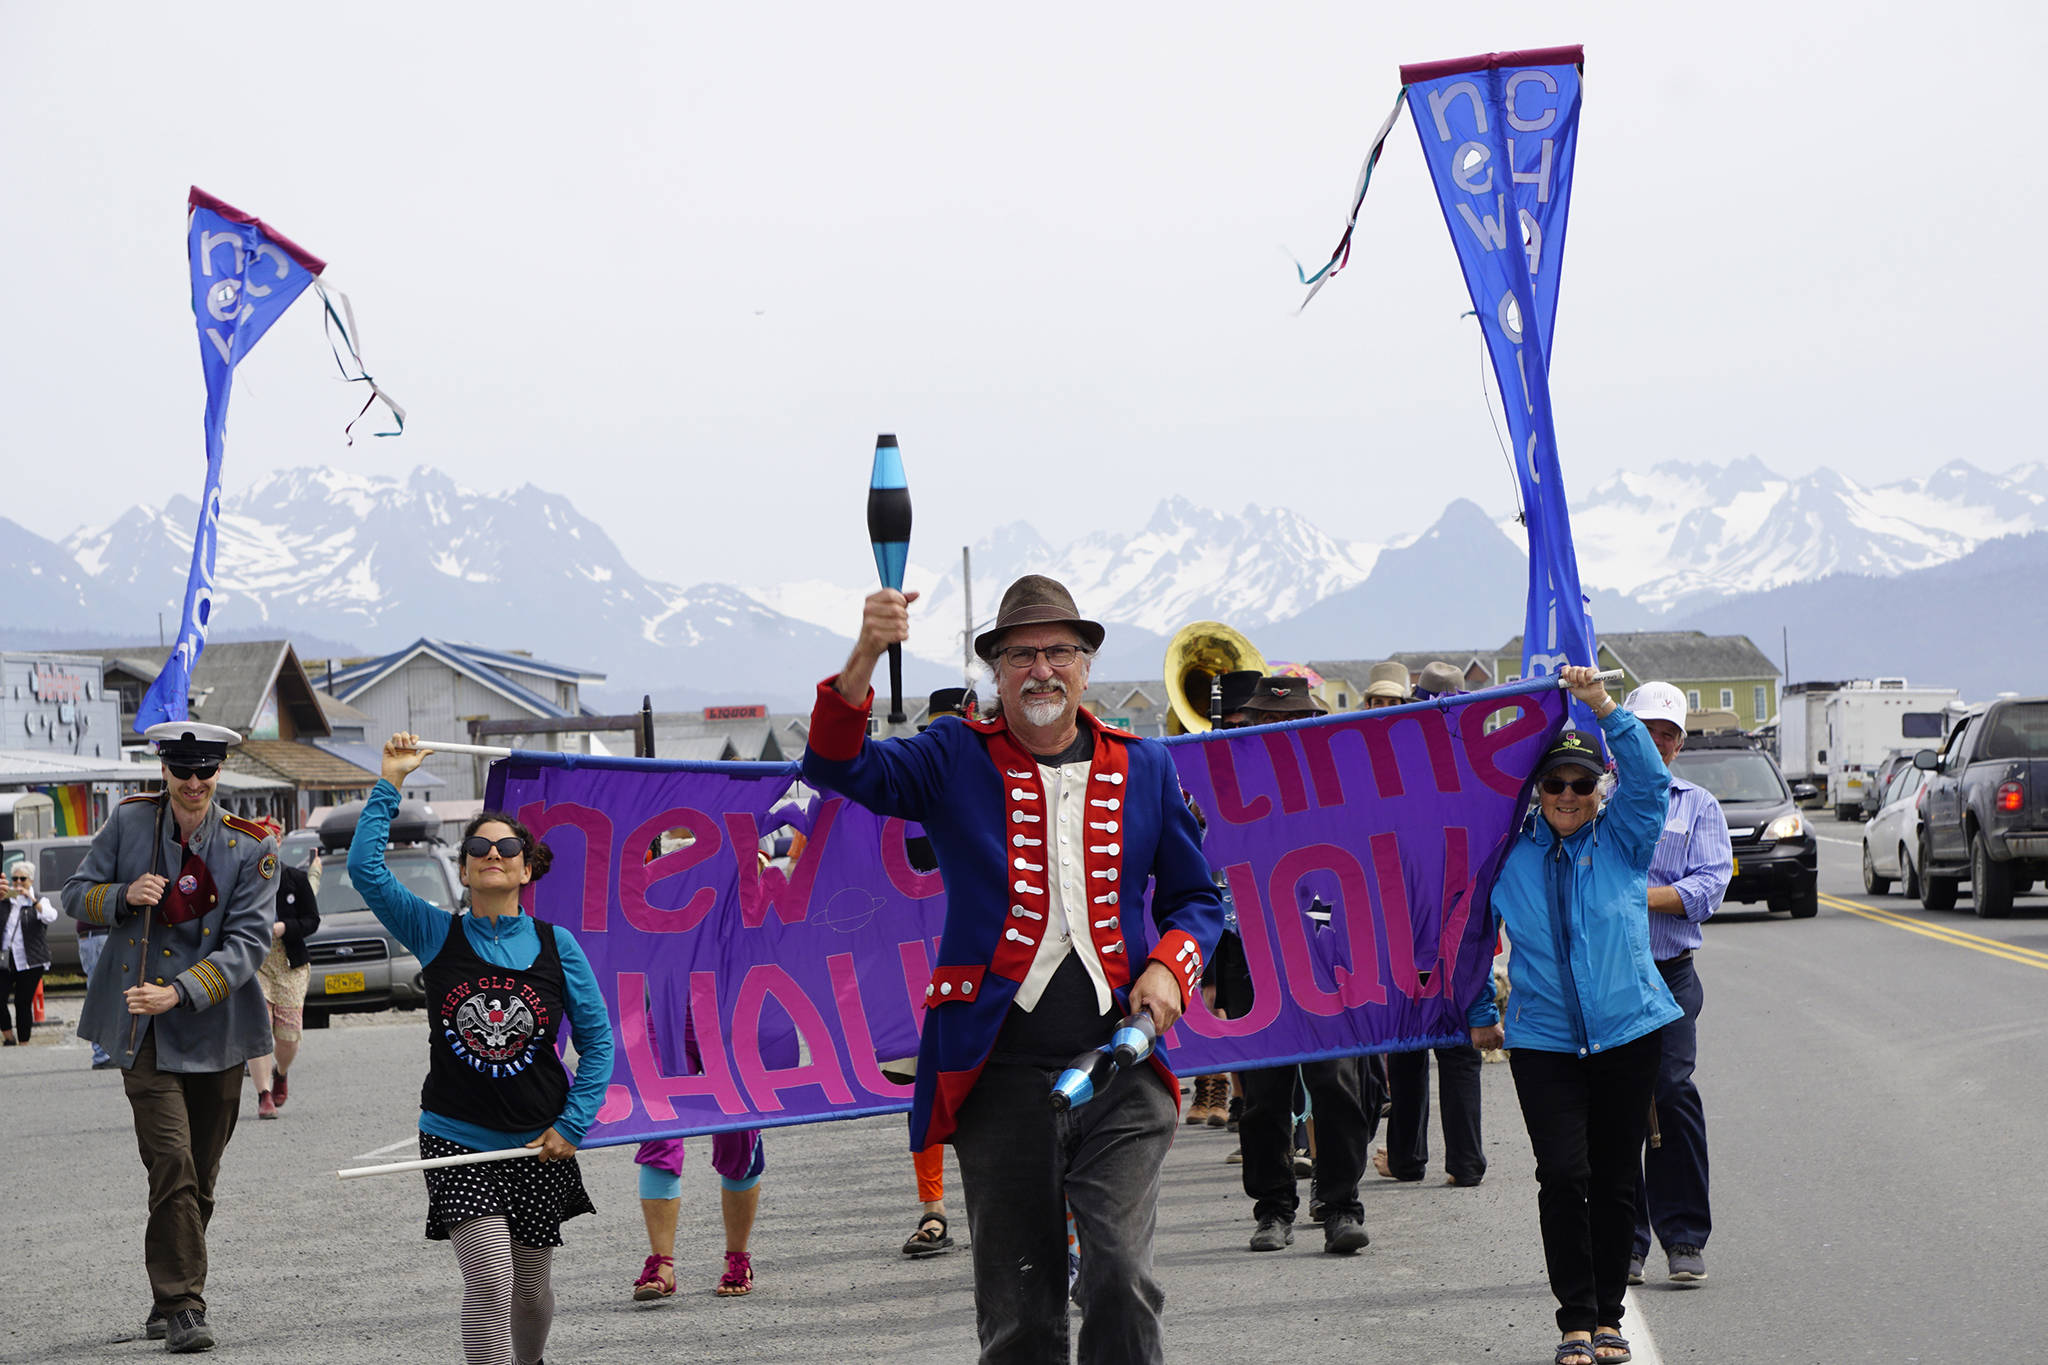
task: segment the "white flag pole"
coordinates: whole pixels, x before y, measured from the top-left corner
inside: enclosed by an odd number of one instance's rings
[[[476,756],[490,758],[506,758],[514,752],[507,747],[423,740],[417,740],[415,749],[444,753]]]
[[[337,1170],[338,1179],[346,1180],[527,1157],[539,1156],[539,1148],[517,1148],[467,1153],[444,1157],[412,1160]]]

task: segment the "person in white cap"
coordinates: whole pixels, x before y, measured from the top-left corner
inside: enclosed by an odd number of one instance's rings
[[[255,974],[270,945],[278,846],[262,827],[217,808],[213,796],[227,748],[241,741],[233,729],[173,720],[145,731],[162,763],[164,792],[130,797],[118,806],[63,889],[64,909],[82,925],[105,926],[112,931],[90,978],[77,1033],[106,1050],[121,1066],[140,1153],[148,1175],[148,1220],[143,1249],[153,1300],[144,1334],[178,1353],[208,1350],[216,1341],[206,1318],[207,1230],[220,1163],[239,1116],[243,1063],[272,1051],[268,1009]]]
[[[1702,1253],[1711,1231],[1708,1159],[1703,1103],[1693,1079],[1697,1056],[1697,1023],[1704,997],[1693,959],[1702,942],[1700,925],[1718,909],[1733,871],[1732,851],[1725,816],[1711,793],[1672,774],[1664,828],[1649,871],[1649,940],[1656,966],[1685,1015],[1664,1029],[1664,1052],[1654,1094],[1661,1144],[1647,1148],[1636,1203],[1637,1227],[1629,1274],[1630,1283],[1641,1283],[1653,1226],[1666,1254],[1670,1280],[1694,1285],[1708,1278]],[[1644,682],[1628,696],[1624,707],[1643,721],[1668,768],[1684,746],[1687,705],[1683,691],[1667,681]]]

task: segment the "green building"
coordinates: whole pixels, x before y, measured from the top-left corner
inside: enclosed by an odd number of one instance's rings
[[[1600,661],[1602,669],[1620,669],[1625,677],[1618,687],[1610,683],[1609,690],[1619,700],[1640,683],[1651,680],[1670,682],[1685,692],[1692,717],[1688,728],[1724,728],[1730,724],[1751,731],[1775,719],[1778,709],[1780,671],[1748,637],[1740,635],[1711,636],[1699,631],[1600,632]],[[1517,635],[1501,647],[1494,658],[1495,680],[1501,683],[1520,679],[1523,637]]]

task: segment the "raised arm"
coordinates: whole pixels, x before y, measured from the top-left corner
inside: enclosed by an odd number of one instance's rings
[[[428,962],[440,951],[454,917],[403,887],[391,873],[385,858],[390,822],[401,802],[399,785],[432,751],[418,748],[416,736],[400,732],[384,745],[381,778],[369,795],[352,840],[348,860],[349,874],[358,892],[382,924],[420,961]]]

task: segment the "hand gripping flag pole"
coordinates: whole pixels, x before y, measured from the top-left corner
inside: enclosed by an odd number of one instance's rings
[[[911,503],[896,435],[885,433],[877,436],[867,506],[867,521],[875,559],[882,585],[900,592],[903,586],[912,521]],[[890,696],[889,723],[901,724],[907,719],[902,700],[902,653],[900,643],[889,646]]]

